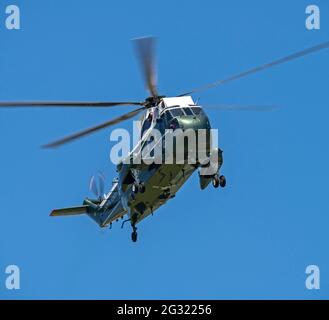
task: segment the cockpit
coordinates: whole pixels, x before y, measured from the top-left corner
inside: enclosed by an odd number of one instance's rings
[[[196,116],[203,115],[204,113],[201,107],[195,106],[184,107],[178,106],[174,106],[169,108],[164,109],[160,115],[160,121],[164,121],[168,123],[168,124],[176,122],[174,119],[186,116]],[[145,119],[143,121],[141,130],[142,134],[143,135],[152,125],[153,119],[154,121],[154,116],[153,112],[149,112]]]
[[[142,138],[149,129],[153,127],[160,130],[161,132],[167,128],[173,129],[180,128],[189,128],[204,127],[202,126],[208,127],[209,123],[208,119],[202,108],[196,105],[195,104],[191,97],[187,96],[181,97],[163,98],[160,104],[155,108],[150,108],[145,115],[142,120],[141,130]]]
[[[203,109],[197,106],[191,106],[189,107],[173,107],[166,110],[162,113],[161,117],[163,117],[168,121],[166,122],[170,122],[172,119],[184,116],[197,116],[203,114]]]

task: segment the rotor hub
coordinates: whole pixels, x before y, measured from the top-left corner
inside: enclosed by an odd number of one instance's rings
[[[163,98],[165,98],[165,96],[159,96],[155,97],[151,96],[145,99],[145,107],[150,108],[155,107],[160,103]]]

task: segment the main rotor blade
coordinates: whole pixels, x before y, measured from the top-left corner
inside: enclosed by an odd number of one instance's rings
[[[139,105],[143,105],[143,102],[96,102],[90,101],[92,102],[66,101],[68,102],[62,101],[16,101],[12,102],[0,102],[0,108],[3,107],[59,107],[105,107],[124,106]]]
[[[141,38],[133,39],[135,45],[137,56],[139,60],[140,64],[146,84],[148,90],[153,97],[158,97],[157,86],[157,79],[155,61],[155,37],[145,37]]]
[[[294,60],[299,58],[316,52],[324,49],[329,48],[329,41],[295,53],[290,55],[274,61],[251,69],[241,73],[232,76],[225,79],[214,82],[204,86],[202,86],[191,91],[178,96],[183,96],[190,95],[194,93],[202,91],[236,80],[258,72],[278,65]]]
[[[217,104],[219,105],[214,104],[210,104],[206,105],[202,104],[202,107],[207,108],[213,109],[217,109],[223,111],[249,111],[266,112],[274,110],[278,108],[278,106],[274,105],[249,105],[229,104]]]
[[[106,122],[94,127],[90,128],[68,136],[62,139],[53,142],[43,146],[43,148],[55,148],[67,143],[85,136],[105,128],[121,122],[125,120],[129,119],[135,116],[143,110],[147,108],[146,107],[142,107],[142,108],[137,109],[123,115],[112,120]]]

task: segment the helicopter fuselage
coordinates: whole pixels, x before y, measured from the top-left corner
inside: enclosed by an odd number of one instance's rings
[[[158,106],[149,108],[144,116],[141,127],[141,139],[136,147],[132,150],[130,154],[117,165],[118,177],[109,193],[100,205],[99,213],[91,212],[90,216],[102,227],[107,226],[127,213],[131,222],[135,225],[149,215],[153,213],[170,199],[174,198],[177,192],[194,172],[202,165],[198,155],[201,147],[203,153],[209,156],[212,151],[210,137],[210,123],[208,117],[200,106],[195,105],[191,97],[182,97],[178,98],[163,98]],[[151,142],[153,146],[160,146],[161,154],[161,162],[152,159],[154,148],[147,151],[148,158],[141,157],[140,162],[133,161],[140,155]],[[218,170],[211,176],[200,177],[201,190],[205,188],[219,169],[223,161],[221,153],[219,151]],[[193,151],[184,136],[186,132],[196,133],[196,144],[192,145]],[[168,133],[173,133],[173,148],[168,153],[166,141]],[[206,133],[207,138],[202,144],[198,139],[198,134],[200,130]],[[183,151],[183,161],[178,162],[177,154]],[[158,140],[154,140],[154,130],[160,133]],[[174,162],[168,163],[167,158],[169,154]],[[184,142],[179,144],[178,141]]]

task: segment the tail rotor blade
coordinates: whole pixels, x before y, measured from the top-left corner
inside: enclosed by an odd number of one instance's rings
[[[104,198],[105,182],[105,177],[102,172],[98,172],[98,174],[91,177],[89,184],[89,189],[98,199],[102,199]]]
[[[89,190],[97,197],[99,197],[99,192],[96,182],[95,176],[92,176],[90,180],[89,186]]]
[[[102,172],[99,172],[98,175],[99,185],[98,183],[99,187],[98,189],[99,193],[99,197],[103,197],[104,196],[105,184],[105,177]]]

